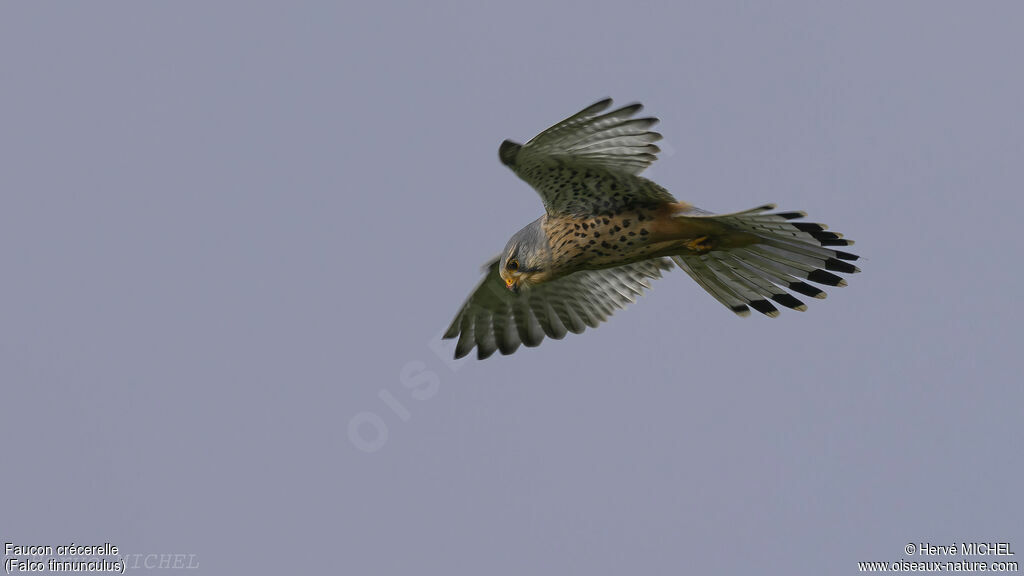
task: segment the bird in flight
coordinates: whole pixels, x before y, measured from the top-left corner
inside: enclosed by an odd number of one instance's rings
[[[854,244],[820,224],[793,221],[807,216],[802,212],[775,212],[772,204],[730,214],[716,215],[675,199],[664,187],[638,175],[655,160],[661,135],[649,129],[659,121],[652,117],[634,117],[643,107],[637,103],[607,112],[613,101],[606,98],[555,124],[523,145],[505,139],[499,149],[499,160],[539,193],[546,213],[511,237],[502,253],[484,266],[485,277],[472,292],[443,337],[457,339],[455,358],[466,356],[475,346],[481,360],[497,351],[510,355],[521,345],[538,346],[546,335],[555,339],[593,327],[637,297],[662,272],[678,266],[713,297],[739,316],[748,316],[751,308],[773,318],[780,313],[773,303],[803,312],[807,306],[789,292],[825,299],[826,292],[804,281],[831,286],[846,286],[845,280],[832,272],[857,273],[856,255],[831,248]]]

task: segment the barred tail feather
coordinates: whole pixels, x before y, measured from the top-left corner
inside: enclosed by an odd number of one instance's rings
[[[788,291],[819,299],[826,298],[826,292],[804,281],[833,286],[846,286],[846,280],[832,272],[849,274],[859,272],[858,268],[849,262],[859,260],[858,256],[831,247],[853,245],[852,241],[844,239],[841,234],[829,232],[823,224],[790,221],[807,216],[802,212],[767,213],[775,205],[767,205],[733,214],[699,216],[714,220],[731,228],[756,235],[760,240],[750,245],[725,249],[714,249],[702,254],[686,253],[672,256],[678,266],[716,299],[740,316],[748,316],[751,308],[771,317],[779,316],[779,310],[771,302],[799,311],[806,310],[806,305]]]

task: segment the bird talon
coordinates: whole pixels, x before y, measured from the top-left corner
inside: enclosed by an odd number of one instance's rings
[[[708,236],[702,236],[686,242],[686,247],[690,250],[697,253],[705,253],[712,250],[713,246]]]

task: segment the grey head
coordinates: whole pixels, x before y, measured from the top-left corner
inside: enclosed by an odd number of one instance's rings
[[[552,273],[551,251],[548,241],[541,224],[542,217],[523,228],[511,237],[499,259],[499,274],[509,289],[517,293],[522,289],[546,280],[550,278]]]

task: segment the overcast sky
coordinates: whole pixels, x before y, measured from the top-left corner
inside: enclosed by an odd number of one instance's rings
[[[116,544],[123,554],[194,554],[202,573],[469,574],[855,574],[857,561],[908,559],[906,543],[1007,542],[1024,551],[1022,435],[1020,222],[1024,176],[1024,7],[1019,3],[866,2],[862,3],[250,2],[5,3],[0,10],[0,363],[3,457],[0,539],[18,544]],[[437,341],[490,259],[514,232],[543,212],[538,196],[497,161],[503,138],[521,140],[606,95],[662,118],[663,154],[647,174],[684,201],[721,213],[774,202],[855,239],[862,272],[802,313],[737,319],[678,269],[599,329],[484,361],[449,362],[453,344]]]

